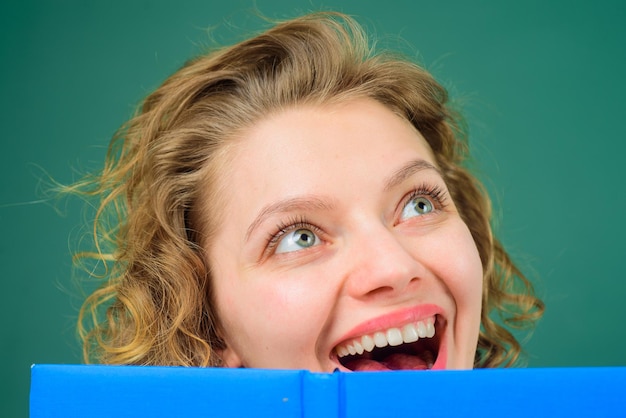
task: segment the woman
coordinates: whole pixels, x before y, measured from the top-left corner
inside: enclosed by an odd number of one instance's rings
[[[544,307],[490,230],[490,202],[479,182],[461,165],[467,156],[467,145],[443,88],[422,68],[391,55],[373,53],[360,27],[346,16],[325,12],[282,23],[264,34],[189,62],[146,99],[140,111],[113,139],[103,172],[73,187],[73,191],[102,197],[94,229],[98,251],[94,257],[108,266],[103,285],[87,299],[81,313],[81,332],[85,340],[85,359],[104,363],[279,368],[305,368],[313,371],[413,369],[456,369],[510,365],[517,360],[521,346],[506,328],[491,318],[499,313],[507,325],[528,325],[540,316]]]

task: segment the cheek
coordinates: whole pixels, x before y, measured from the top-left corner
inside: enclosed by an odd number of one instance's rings
[[[458,309],[471,316],[479,319],[482,302],[483,272],[481,260],[475,243],[467,226],[459,219],[440,240],[439,255],[441,259],[439,266],[439,277],[444,281],[456,304]]]
[[[458,269],[458,274],[459,280],[455,281],[454,295],[458,310],[460,315],[465,317],[459,319],[467,324],[476,331],[476,339],[480,326],[482,305],[483,285],[483,274],[482,263],[477,248],[469,231],[466,227],[466,232],[463,239],[459,239],[459,250],[466,254],[462,261],[459,262]]]
[[[324,298],[320,293],[319,280],[311,276],[263,273],[258,271],[249,275],[233,275],[216,286],[216,297],[219,315],[227,338],[240,341],[241,346],[262,341],[269,346],[276,346],[309,344],[308,339],[315,335],[315,331],[323,326],[324,318]]]

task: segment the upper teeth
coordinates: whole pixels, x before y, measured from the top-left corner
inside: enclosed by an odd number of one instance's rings
[[[390,328],[386,330],[376,332],[371,335],[365,335],[354,339],[350,342],[340,345],[336,349],[338,357],[344,357],[348,355],[363,354],[363,352],[371,352],[376,347],[381,348],[388,345],[393,346],[397,346],[403,343],[410,343],[418,341],[419,338],[431,338],[435,335],[434,316],[425,320],[407,324],[400,328]]]

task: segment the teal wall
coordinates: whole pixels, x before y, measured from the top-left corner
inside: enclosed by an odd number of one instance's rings
[[[40,183],[48,174],[63,183],[76,179],[76,172],[99,167],[110,137],[144,95],[210,41],[205,28],[214,27],[213,38],[222,43],[237,39],[242,29],[258,29],[263,25],[253,10],[253,3],[266,16],[280,19],[316,9],[335,9],[355,15],[382,39],[402,39],[450,90],[455,98],[464,100],[476,163],[495,198],[500,236],[513,256],[534,280],[547,305],[546,314],[526,348],[530,367],[626,365],[626,302],[626,277],[622,264],[626,256],[626,196],[624,184],[626,68],[626,3],[619,1],[424,1],[416,0],[372,2],[353,0],[301,1],[251,0],[166,2],[162,1],[26,1],[0,4],[0,116],[1,120],[0,273],[2,294],[0,351],[3,363],[0,417],[26,416],[30,363],[80,363],[80,349],[74,329],[80,295],[71,278],[70,248],[75,248],[85,217],[78,201],[44,201]]]

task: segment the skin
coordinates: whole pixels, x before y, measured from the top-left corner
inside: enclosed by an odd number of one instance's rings
[[[355,99],[344,103],[322,106],[307,105],[289,108],[266,118],[241,134],[223,178],[228,191],[224,201],[225,215],[206,254],[212,269],[216,307],[227,348],[220,354],[228,367],[307,369],[313,371],[347,370],[336,360],[335,347],[348,339],[379,328],[399,326],[437,311],[440,324],[437,331],[446,350],[438,368],[461,369],[473,367],[480,323],[482,280],[482,268],[476,246],[448,193],[428,143],[412,125],[372,99]],[[423,202],[428,210],[415,210],[415,202]],[[292,237],[309,239],[290,242]]]

